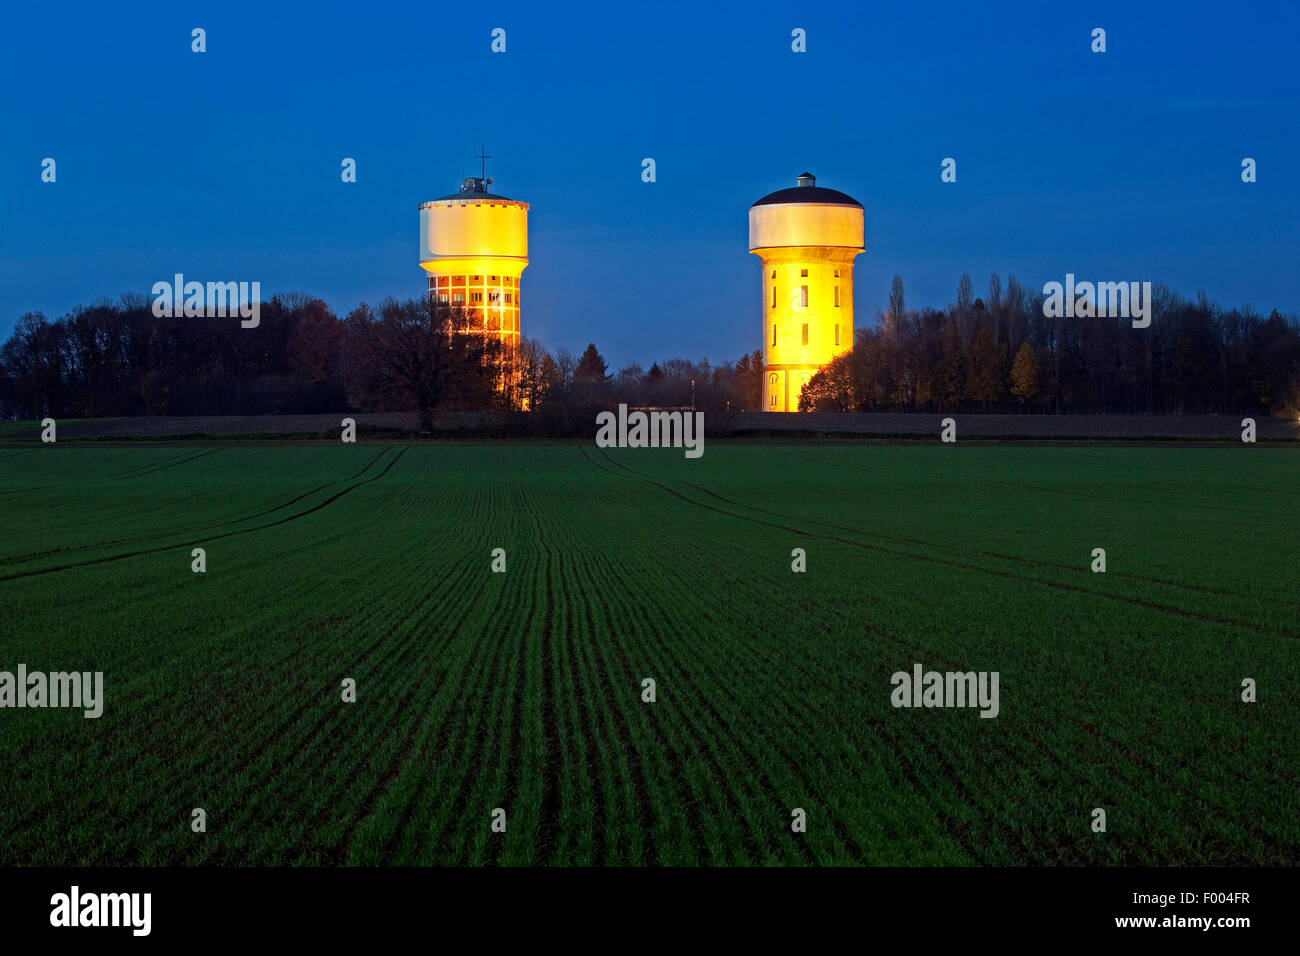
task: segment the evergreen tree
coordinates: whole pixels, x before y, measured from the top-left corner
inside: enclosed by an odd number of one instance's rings
[[[606,362],[592,343],[588,345],[586,349],[578,361],[574,374],[575,381],[582,381],[602,383],[608,378]]]

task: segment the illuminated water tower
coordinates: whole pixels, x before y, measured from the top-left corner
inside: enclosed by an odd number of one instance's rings
[[[520,277],[527,264],[527,204],[486,191],[493,181],[485,176],[485,154],[481,177],[465,177],[458,192],[420,204],[420,265],[428,275],[428,293],[439,301],[463,307],[476,317],[484,329],[498,334],[509,345],[518,345],[520,337]]]
[[[797,411],[800,392],[813,374],[853,345],[853,259],[864,250],[864,208],[859,202],[842,192],[815,186],[815,176],[805,173],[797,177],[797,186],[770,193],[752,205],[749,211],[749,248],[761,258],[763,273],[764,347],[763,410],[773,412]]]

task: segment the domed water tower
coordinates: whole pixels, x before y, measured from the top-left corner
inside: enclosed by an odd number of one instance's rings
[[[463,307],[475,315],[484,330],[497,334],[510,345],[517,345],[520,338],[520,277],[527,264],[527,203],[488,192],[492,179],[483,177],[465,177],[458,192],[420,205],[420,265],[428,275],[428,293],[439,301]]]
[[[843,192],[816,186],[815,176],[807,172],[797,177],[797,186],[770,193],[749,208],[749,251],[761,257],[763,277],[764,345],[763,410],[773,412],[797,411],[800,392],[812,375],[853,345],[853,261],[864,250],[865,218],[863,205]]]

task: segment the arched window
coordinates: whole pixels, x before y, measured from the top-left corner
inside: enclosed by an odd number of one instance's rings
[[[770,375],[769,380],[770,384],[774,386],[778,384],[779,380],[778,374],[774,373]]]

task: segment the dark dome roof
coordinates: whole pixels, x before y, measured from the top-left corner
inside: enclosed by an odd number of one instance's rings
[[[439,197],[433,201],[459,200],[472,201],[495,200],[514,201],[505,196],[484,192],[470,191],[449,194],[445,196]]]
[[[800,185],[779,190],[769,194],[752,204],[754,206],[772,204],[795,203],[818,203],[848,205],[862,207],[861,203],[843,192],[816,186],[813,175],[806,172],[797,177]]]
[[[458,192],[444,196],[432,201],[461,200],[474,201],[489,200],[514,201],[504,196],[487,192],[486,188],[493,180],[480,177],[465,177]]]

